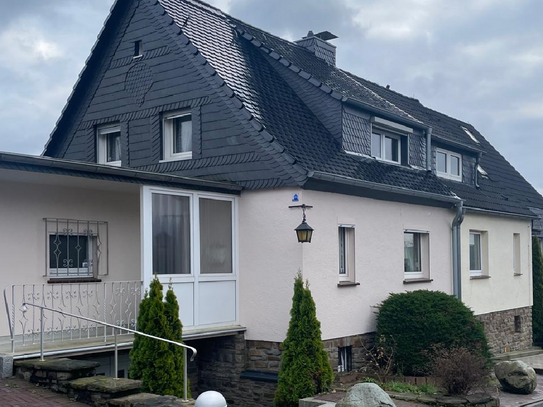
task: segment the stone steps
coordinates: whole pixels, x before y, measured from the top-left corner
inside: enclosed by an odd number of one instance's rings
[[[195,405],[193,400],[185,402],[175,396],[161,396],[140,392],[142,384],[140,380],[135,380],[102,376],[95,376],[95,369],[100,365],[98,362],[64,359],[53,359],[42,361],[36,359],[32,360],[18,360],[14,362],[16,376],[27,381],[49,388],[53,391],[66,394],[71,398],[98,407],[191,407]]]
[[[109,405],[111,407],[194,407],[194,401],[183,402],[183,401],[173,396],[162,396],[146,393],[139,393],[141,394],[132,395],[110,400]]]
[[[103,376],[95,376],[93,377],[87,377],[69,381],[66,385],[68,389],[68,395],[72,398],[82,402],[96,406],[107,406],[112,399],[124,397],[140,393],[142,382],[138,380],[134,380],[121,378],[115,378]]]

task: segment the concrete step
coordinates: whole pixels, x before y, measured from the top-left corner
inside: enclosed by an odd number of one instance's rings
[[[68,395],[72,398],[96,406],[107,406],[111,399],[120,398],[140,393],[142,382],[138,380],[134,380],[121,378],[115,378],[103,376],[93,376],[70,381],[65,385],[68,389]]]
[[[534,346],[527,349],[518,351],[507,352],[494,355],[492,359],[496,362],[521,359],[532,356],[543,355],[543,349],[540,347]]]
[[[162,396],[146,393],[142,393],[114,399],[109,401],[109,407],[190,407],[194,406],[194,400],[190,400],[185,402],[173,396]]]

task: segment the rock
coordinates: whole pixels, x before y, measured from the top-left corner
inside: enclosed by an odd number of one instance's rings
[[[533,392],[537,385],[537,381],[536,374],[533,368],[532,368],[522,361],[507,361],[496,364],[495,368],[495,374],[504,390],[511,393],[524,394],[529,394]]]
[[[347,392],[346,396],[336,404],[336,407],[395,407],[394,403],[387,393],[384,391],[377,385],[373,383],[359,383],[350,388]]]

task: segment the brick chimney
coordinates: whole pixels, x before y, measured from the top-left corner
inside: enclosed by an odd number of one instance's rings
[[[304,47],[329,64],[335,66],[336,62],[336,47],[327,41],[339,38],[328,31],[325,31],[315,34],[310,30],[305,38],[295,41],[296,44]]]

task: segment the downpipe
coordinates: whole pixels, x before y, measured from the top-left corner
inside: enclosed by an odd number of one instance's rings
[[[462,300],[461,287],[461,225],[464,219],[465,214],[465,210],[463,206],[463,201],[460,201],[455,207],[457,211],[452,223],[452,253],[453,257],[452,261],[453,265],[453,295],[460,300]]]

